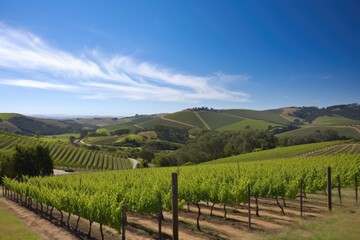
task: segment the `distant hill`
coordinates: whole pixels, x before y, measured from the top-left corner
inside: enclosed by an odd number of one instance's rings
[[[360,108],[358,104],[336,105],[324,108],[310,107],[289,107],[277,109],[264,110],[236,109],[210,109],[205,107],[188,109],[174,113],[166,114],[140,115],[122,118],[109,117],[77,118],[70,120],[58,120],[29,117],[14,113],[0,113],[0,130],[29,135],[33,135],[36,131],[40,131],[44,135],[62,134],[62,133],[78,131],[85,127],[98,129],[101,132],[111,133],[121,129],[128,129],[133,133],[140,131],[152,130],[155,126],[160,125],[198,131],[201,130],[216,130],[220,131],[235,130],[242,130],[246,128],[257,129],[267,129],[274,132],[279,137],[285,137],[302,136],[328,129],[336,130],[340,136],[356,137],[360,137]]]
[[[59,120],[36,118],[14,113],[0,113],[0,129],[9,132],[16,133],[24,135],[33,135],[39,131],[43,135],[53,135],[71,132],[76,132],[83,128],[84,126],[72,120]]]

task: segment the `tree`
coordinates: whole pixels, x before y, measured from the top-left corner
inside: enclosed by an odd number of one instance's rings
[[[50,152],[48,148],[43,146],[39,145],[35,147],[30,147],[23,145],[18,145],[15,149],[16,151],[13,157],[13,171],[15,176],[20,178],[22,175],[33,176],[47,176],[53,174],[53,162],[50,156]]]
[[[37,130],[36,132],[35,130],[35,136],[38,140],[40,138],[41,134],[41,132]]]
[[[154,160],[154,154],[152,150],[148,148],[143,148],[141,152],[140,151],[140,156],[141,158],[150,162],[153,158]]]
[[[88,133],[88,130],[84,129],[83,129],[81,130],[80,131],[80,137],[78,138],[83,139],[86,137],[87,137]]]
[[[13,170],[14,169],[13,164],[13,160],[9,155],[0,152],[0,183],[2,183],[2,178],[5,176],[12,178],[16,176]]]
[[[73,142],[77,139],[73,136],[70,136],[69,139],[70,143],[75,143]]]

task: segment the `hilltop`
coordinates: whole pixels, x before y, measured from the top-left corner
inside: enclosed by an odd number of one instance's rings
[[[262,110],[240,109],[216,109],[204,107],[187,109],[172,113],[164,114],[142,115],[120,118],[103,117],[85,118],[76,118],[68,120],[59,120],[30,117],[14,113],[4,113],[0,114],[0,129],[11,132],[28,135],[32,135],[39,130],[41,134],[48,135],[76,132],[84,128],[91,128],[97,130],[98,133],[110,135],[120,130],[124,130],[134,133],[148,130],[152,130],[159,125],[184,129],[194,132],[205,130],[215,130],[219,131],[251,129],[261,129],[271,131],[279,137],[285,137],[304,136],[328,129],[335,130],[340,136],[353,137],[360,137],[360,108],[358,104],[336,105],[324,108],[310,107],[288,107],[276,109]]]
[[[289,107],[276,109],[262,110],[238,109],[214,109],[205,107],[188,109],[173,113],[168,114],[150,115],[141,115],[125,118],[120,121],[116,124],[105,126],[103,130],[108,132],[115,131],[119,129],[129,129],[132,131],[150,130],[159,125],[187,129],[191,131],[208,130],[226,131],[227,130],[242,130],[248,128],[269,130],[281,137],[297,136],[298,135],[302,136],[328,129],[335,130],[340,136],[355,137],[360,137],[360,109],[358,104],[351,104],[347,105],[338,105],[325,108],[307,107]]]
[[[31,117],[15,113],[0,113],[0,129],[9,132],[16,133],[24,135],[33,135],[38,132],[44,135],[51,135],[67,133],[72,132],[77,132],[85,126],[75,122],[74,120],[61,120],[47,119]]]

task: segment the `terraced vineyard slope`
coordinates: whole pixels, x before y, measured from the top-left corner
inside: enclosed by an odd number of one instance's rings
[[[32,146],[39,144],[49,147],[50,151],[50,154],[54,161],[54,165],[58,167],[65,167],[89,169],[115,170],[122,169],[128,169],[132,168],[132,164],[128,159],[117,153],[111,153],[98,150],[91,150],[84,148],[75,146],[67,143],[55,141],[51,139],[41,140],[37,140],[36,138],[23,136],[0,131],[0,151],[3,150],[11,151],[18,144],[22,144]]]
[[[262,160],[277,159],[304,156],[310,153],[315,152],[321,152],[325,151],[329,149],[338,148],[338,146],[356,146],[356,149],[360,144],[348,144],[347,141],[331,141],[329,142],[324,142],[308,144],[299,145],[286,147],[278,147],[273,149],[254,152],[239,155],[218,159],[204,163],[202,164],[212,164],[229,163],[242,162]]]

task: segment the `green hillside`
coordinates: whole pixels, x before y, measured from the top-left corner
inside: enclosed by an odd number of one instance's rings
[[[125,118],[119,120],[118,123],[110,125],[105,127],[108,131],[115,131],[121,129],[129,129],[132,131],[130,132],[135,132],[138,130],[144,128],[140,126],[141,123],[145,123],[153,120],[156,119],[156,116],[146,115],[142,115],[144,116],[137,116]]]
[[[312,125],[331,126],[353,125],[360,125],[360,120],[355,120],[347,118],[338,115],[335,115],[331,116],[325,116],[317,117],[312,124]]]
[[[168,120],[161,118],[157,118],[140,124],[138,125],[146,129],[153,129],[155,126],[160,125],[171,127],[181,128],[185,129],[189,129],[192,128],[192,127],[185,123],[177,122],[169,120]]]
[[[242,118],[225,114],[221,112],[209,111],[200,111],[198,112],[201,117],[207,124],[211,129],[217,129],[243,120]]]
[[[0,122],[0,130],[27,135],[33,135],[37,132],[39,132],[43,135],[51,135],[67,133],[77,131],[83,128],[82,125],[72,120],[58,120],[46,119],[30,117],[18,114],[12,113],[1,113],[0,116],[1,121]]]
[[[322,131],[330,129],[338,132],[339,136],[356,137],[360,137],[360,135],[359,128],[347,126],[308,126],[302,128],[290,131],[283,133],[277,135],[277,137],[285,137],[304,136],[309,135],[314,133],[318,131]]]
[[[184,123],[191,125],[195,127],[201,128],[205,128],[205,126],[203,123],[194,112],[188,111],[179,111],[181,112],[176,112],[165,116],[166,119],[170,119]]]
[[[245,119],[234,123],[220,128],[217,130],[224,131],[237,131],[242,130],[248,127],[249,127],[252,129],[267,129],[269,125],[270,126],[275,127],[279,125],[273,123],[267,122],[260,120],[249,119]]]
[[[14,117],[19,116],[20,116],[20,114],[14,113],[0,113],[0,119],[5,120],[7,120]]]
[[[341,144],[347,141],[331,141],[329,142],[324,142],[308,144],[299,145],[286,147],[278,147],[273,149],[243,154],[215,160],[204,163],[205,164],[231,163],[248,161],[263,160],[273,159],[286,158],[294,157],[298,155],[325,148]]]
[[[267,110],[261,111],[242,109],[231,109],[227,110],[223,110],[223,112],[229,114],[234,115],[240,117],[251,119],[260,120],[277,124],[284,125],[285,125],[291,122],[290,121],[282,117],[281,115],[283,111],[282,109]]]
[[[128,169],[132,168],[131,162],[125,157],[115,152],[106,152],[98,150],[90,150],[86,148],[76,146],[49,138],[43,138],[39,140],[33,137],[23,136],[0,131],[0,152],[6,152],[8,155],[10,151],[14,151],[15,146],[19,144],[24,144],[29,146],[33,146],[40,144],[49,147],[50,151],[50,154],[54,161],[54,165],[58,167],[70,167],[74,168],[97,169],[107,170]]]

